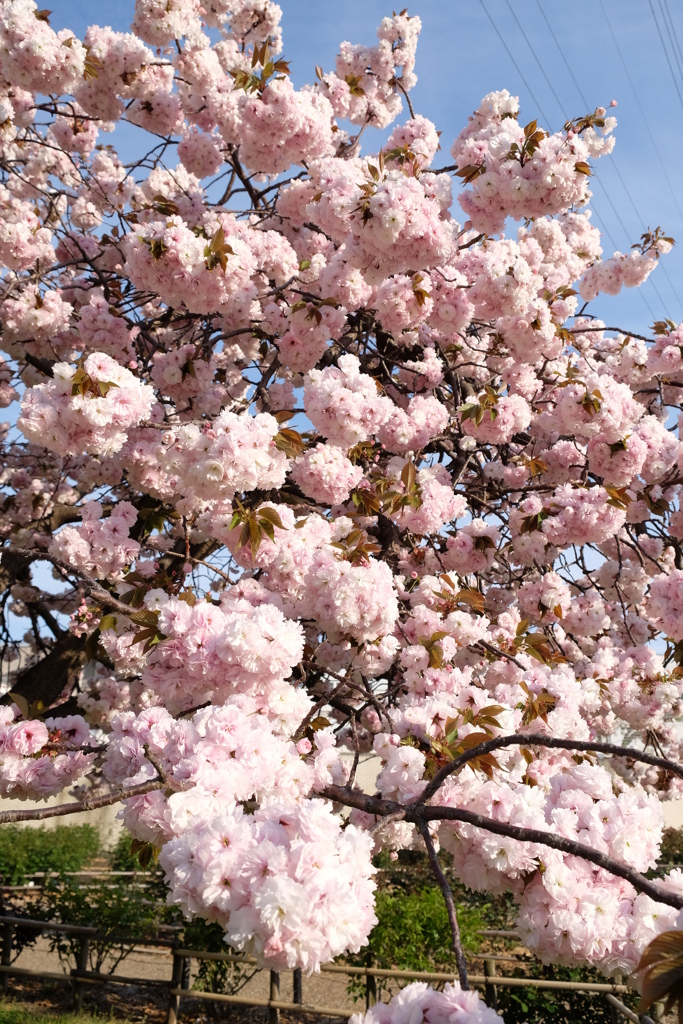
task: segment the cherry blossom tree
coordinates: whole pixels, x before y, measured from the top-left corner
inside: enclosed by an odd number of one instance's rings
[[[410,101],[420,20],[403,12],[383,19],[374,45],[342,42],[334,69],[318,68],[315,83],[295,90],[282,51],[279,6],[263,0],[136,0],[130,33],[92,25],[81,40],[27,0],[0,2],[0,260],[2,264],[0,404],[21,410],[3,429],[1,638],[4,660],[15,667],[0,713],[0,793],[29,802],[0,821],[42,818],[117,803],[138,850],[159,856],[173,901],[188,915],[220,922],[228,942],[274,968],[307,969],[363,946],[374,924],[374,852],[425,849],[448,906],[460,982],[439,993],[417,984],[366,1017],[368,1024],[414,1019],[492,1022],[499,1018],[468,987],[454,899],[437,850],[451,853],[454,875],[472,889],[514,895],[523,940],[542,960],[630,972],[651,939],[683,926],[683,873],[648,880],[663,834],[661,802],[683,792],[677,719],[683,712],[683,448],[676,429],[683,385],[683,326],[661,320],[645,336],[598,320],[589,310],[594,297],[641,285],[674,243],[657,227],[625,253],[604,254],[589,208],[592,164],[612,151],[616,122],[602,106],[549,135],[506,90],[488,94],[455,140],[446,140]],[[123,122],[139,127],[140,154],[125,163],[106,139]],[[375,795],[363,793],[355,781],[360,756],[372,751],[382,760]],[[75,785],[75,802],[35,805]],[[392,128],[387,142],[372,144],[373,130]]]

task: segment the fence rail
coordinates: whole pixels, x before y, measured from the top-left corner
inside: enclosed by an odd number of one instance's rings
[[[191,960],[239,963],[261,970],[256,959],[248,955],[210,952],[185,948],[175,940],[162,937],[138,938],[105,934],[93,926],[73,925],[0,915],[2,930],[2,946],[0,968],[0,985],[6,994],[10,976],[35,978],[70,983],[74,991],[74,1006],[78,1011],[82,1006],[84,986],[112,984],[136,985],[167,989],[169,998],[166,1024],[178,1024],[181,1000],[189,998],[238,1005],[269,1008],[269,1023],[277,1022],[280,1009],[327,1017],[348,1017],[349,1010],[311,1004],[303,1000],[301,971],[293,971],[293,1001],[281,999],[279,972],[270,971],[270,995],[268,999],[254,996],[207,992],[190,988]],[[496,1006],[497,989],[528,987],[544,990],[584,992],[603,995],[610,1005],[614,1021],[620,1016],[637,1024],[656,1024],[649,1016],[635,1014],[617,996],[633,991],[633,986],[620,982],[567,982],[497,974],[496,962],[516,962],[524,966],[529,963],[512,957],[483,955],[484,974],[469,974],[470,985],[483,989],[487,1003]],[[99,939],[133,947],[149,946],[171,950],[173,954],[172,976],[169,980],[134,977],[87,970],[90,945]],[[29,928],[47,932],[51,931],[81,937],[77,967],[67,974],[17,967],[10,962],[16,928]],[[377,1000],[376,979],[403,981],[453,982],[457,976],[453,973],[386,969],[369,965],[361,967],[337,964],[321,965],[321,973],[366,978],[366,1006],[374,1005]],[[479,933],[486,937],[519,938],[515,932],[483,930]]]

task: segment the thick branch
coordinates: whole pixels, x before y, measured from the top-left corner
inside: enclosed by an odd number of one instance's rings
[[[48,708],[56,701],[69,685],[75,683],[86,661],[85,636],[78,637],[71,634],[66,634],[58,639],[46,655],[39,661],[18,672],[12,691],[27,698],[32,704],[39,700]],[[12,699],[5,694],[0,703],[8,703]]]
[[[587,741],[577,741],[545,736],[541,734],[513,734],[506,736],[496,737],[482,743],[463,753],[437,772],[420,797],[418,803],[424,803],[436,794],[445,779],[470,761],[495,750],[509,746],[535,746],[609,754],[628,758],[645,763],[672,773],[683,779],[683,766],[659,757],[628,747],[612,744]]]
[[[39,820],[93,810],[114,804],[123,800],[142,795],[163,788],[167,784],[159,778],[109,795],[91,798],[67,804],[46,807],[40,809],[10,810],[0,812],[0,823],[5,823],[34,820]]]
[[[415,821],[436,820],[448,820],[459,821],[505,837],[546,846],[564,853],[582,858],[609,872],[630,882],[637,891],[645,893],[654,900],[679,909],[683,909],[683,896],[661,887],[624,863],[616,860],[586,845],[553,833],[499,822],[467,810],[459,808],[423,806],[415,817]],[[409,808],[405,820],[409,821],[413,818]]]
[[[420,804],[404,805],[343,787],[328,786],[319,795],[378,817],[387,817],[391,815],[394,820],[404,820],[418,826],[430,820],[444,820],[461,821],[497,835],[546,846],[564,853],[582,858],[609,872],[630,882],[638,892],[642,892],[659,902],[683,910],[683,896],[655,884],[623,862],[614,859],[584,844],[549,832],[517,826],[497,821],[464,809],[453,807],[427,806]]]

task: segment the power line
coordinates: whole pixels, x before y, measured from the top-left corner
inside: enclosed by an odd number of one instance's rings
[[[663,4],[668,16],[672,34],[676,45],[679,56],[683,62],[683,53],[678,38],[675,26],[668,4],[668,0],[663,0]]]
[[[522,25],[510,5],[509,0],[505,0],[523,37],[561,110],[563,110],[563,105],[557,94]],[[630,235],[607,189],[603,184],[596,172],[593,172],[596,180],[601,186],[616,218],[622,229],[627,240],[630,239]],[[555,42],[558,47],[581,96],[581,91],[547,18],[539,4],[541,12]],[[619,178],[639,220],[644,224],[643,219],[636,208],[635,203],[620,173]],[[668,316],[669,314],[665,304],[654,282],[651,282],[659,300]],[[655,315],[646,298],[641,292],[643,300],[651,315]],[[619,248],[609,232],[607,234],[615,251]],[[584,103],[586,102],[582,95]]]
[[[600,215],[594,204],[590,208],[596,219],[601,225],[603,234],[608,238],[615,251],[618,247],[605,222]]]
[[[575,76],[573,71],[557,38],[539,0],[535,1],[543,18],[558,49],[565,65],[579,93],[581,99],[587,112],[589,109],[589,104],[582,91],[579,83]]]
[[[542,109],[514,56],[482,0],[479,1],[489,21],[536,106],[546,122],[549,123],[549,119]],[[557,93],[509,0],[505,0],[514,20],[562,113],[566,120],[564,106]],[[539,1],[535,1],[587,110],[589,105],[584,97],[580,86],[565,56],[563,51]],[[608,202],[627,239],[630,239],[630,235],[606,187],[594,172],[597,183],[602,187]],[[623,178],[615,164],[615,170],[634,210],[642,225],[645,223]],[[593,209],[597,220],[601,222],[605,234],[616,252],[618,247],[605,223],[593,204]],[[639,293],[650,314],[656,316],[643,291],[639,289]],[[652,286],[667,314],[666,305],[655,284],[652,280]],[[667,274],[667,279],[675,293]]]
[[[658,0],[660,9],[671,47],[678,69],[679,73],[683,78],[683,68],[681,55],[678,40],[668,6],[668,4],[663,4],[662,0]],[[669,20],[667,24],[667,14]]]
[[[483,0],[479,0],[481,6],[515,68],[541,115],[545,121],[549,124],[549,120],[543,111],[530,86],[523,74],[508,46],[486,7]]]
[[[536,0],[536,4],[583,103],[585,108],[589,110],[589,104],[547,16],[539,0]],[[613,156],[611,163],[627,196],[636,216],[644,227],[645,222],[621,173],[616,160]],[[594,171],[594,178],[604,191],[607,199],[627,239],[631,239],[629,233],[606,188],[598,174]],[[678,202],[665,169],[663,161],[660,155],[636,93],[640,111],[655,148],[666,179],[677,206]],[[599,1],[602,12],[620,58],[626,70],[632,90],[636,92],[619,48],[610,22],[605,11],[601,0]],[[681,302],[675,288],[664,265],[665,275],[673,293],[680,306]],[[666,313],[666,305],[654,281],[650,280],[652,286]],[[610,233],[605,231],[615,250],[618,248]],[[643,294],[643,300],[650,309],[649,305]],[[601,220],[598,215],[596,210],[596,217]]]
[[[545,80],[561,111],[565,121],[567,120],[567,115],[550,79],[548,77],[534,49],[509,0],[506,1],[507,6],[530,50]]]
[[[674,84],[682,109],[683,109],[683,97],[670,60],[668,52],[666,48],[664,40],[655,12],[652,0],[648,0],[650,8],[660,41]]]
[[[682,221],[683,215],[676,192],[673,187],[655,137],[651,131],[648,119],[641,103],[638,91],[635,86],[627,64],[625,60],[612,26],[604,7],[602,0],[598,0],[611,37],[630,86],[651,143],[656,155],[675,204]]]
[[[484,4],[482,0],[480,0],[481,5],[519,75],[526,86],[536,106],[546,122],[549,122],[532,90],[521,71],[514,57]],[[560,108],[563,109],[563,105],[559,100],[523,29],[511,8],[514,17],[545,78],[551,88]],[[542,8],[537,0],[541,13],[548,26],[569,71],[580,93],[581,89],[577,82]],[[603,227],[603,232],[609,240],[614,250],[619,249],[617,245],[595,206],[593,206],[593,211]],[[583,104],[588,108],[588,103],[582,95]]]
[[[594,170],[593,175],[600,184],[611,207],[628,241],[631,237],[617,208],[612,200],[609,191],[605,185]],[[641,222],[642,226],[645,223],[635,204],[635,203],[621,175],[615,162],[612,165],[632,205],[637,217]],[[664,310],[667,316],[670,317],[670,312],[653,279],[649,278],[648,280]],[[680,304],[677,293],[674,291],[675,295]],[[672,289],[674,285],[670,282]]]
[[[647,132],[680,217],[683,219],[683,213],[672,185],[665,165],[655,138],[651,130],[628,67],[602,0],[598,0],[603,17],[606,23],[616,50],[630,86]],[[616,160],[612,160],[613,166],[629,198],[639,220],[643,220],[622,177]],[[679,307],[683,306],[677,290],[672,281],[665,262],[662,267],[666,279]],[[666,311],[666,308],[653,279],[652,285]]]

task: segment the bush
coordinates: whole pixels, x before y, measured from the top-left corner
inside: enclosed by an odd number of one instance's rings
[[[36,872],[48,872],[60,875],[82,869],[100,850],[99,832],[91,825],[60,826],[49,830],[43,827],[30,828],[7,824],[0,831],[0,873],[5,883],[14,885],[24,883],[27,877]]]
[[[0,1024],[109,1024],[109,1018],[79,1014],[45,1010],[17,1003],[0,1005]],[[128,1024],[119,1018],[116,1024]]]
[[[131,852],[132,839],[129,833],[123,832],[119,836],[115,845],[109,853],[110,863],[111,869],[117,871],[139,871],[141,867],[137,854]]]
[[[348,963],[406,970],[443,972],[457,974],[445,904],[424,852],[403,850],[393,862],[386,851],[376,856],[377,880],[376,912],[378,921],[370,936],[368,945],[358,955],[345,959]],[[482,940],[478,933],[482,929],[506,930],[515,928],[516,908],[511,894],[496,896],[470,891],[452,876],[450,855],[441,850],[440,860],[453,889],[461,935],[470,973],[482,974],[484,955],[517,955],[521,952],[516,940]],[[529,988],[497,988],[498,1010],[507,1024],[612,1024],[611,1008],[601,994]],[[502,974],[525,974],[530,978],[578,982],[602,982],[606,980],[600,972],[589,968],[573,969],[543,965],[528,953],[517,966],[506,962],[498,966]],[[362,999],[366,979],[350,979],[348,991],[356,999]],[[621,997],[630,1008],[637,1004],[637,994]],[[388,983],[378,977],[377,992],[380,999]]]
[[[441,891],[437,888],[426,888],[411,894],[394,894],[378,891],[376,905],[377,924],[370,935],[367,950],[375,966],[432,971],[454,968],[456,959],[452,950],[450,929],[446,907]],[[458,920],[464,951],[477,952],[481,944],[477,931],[486,926],[481,908],[460,905],[458,909]]]
[[[368,943],[358,954],[346,958],[346,962],[355,966],[371,965],[385,969],[457,972],[446,907],[440,890],[436,885],[425,855],[415,851],[400,851],[398,861],[391,862],[387,853],[379,854],[375,859],[378,886],[375,911],[379,921],[370,934]],[[465,952],[476,953],[481,945],[478,929],[492,926],[487,922],[488,901],[477,899],[462,901],[456,891],[458,920]],[[357,1000],[365,986],[365,979],[351,978],[347,989]],[[377,991],[380,996],[388,982],[377,978]],[[444,865],[451,858],[442,854]]]
[[[505,988],[499,987],[497,991],[498,1009],[506,1024],[587,1024],[612,1024],[614,1017],[612,1009],[602,994],[596,993],[529,988]],[[588,968],[573,969],[555,966],[544,966],[535,961],[530,964],[530,976],[557,981],[605,983],[606,979],[599,971]],[[633,1010],[638,1002],[637,992],[619,995],[620,1000]]]
[[[130,880],[110,881],[106,880],[90,881],[84,884],[75,879],[53,879],[29,901],[23,899],[19,913],[31,918],[97,928],[99,933],[97,940],[90,943],[88,969],[98,971],[111,971],[134,950],[129,939],[157,938],[159,924],[175,922],[178,916],[176,908],[168,908],[163,900],[165,892],[155,880],[135,882]],[[53,933],[49,935],[50,948],[57,951],[62,962],[67,968],[76,966],[81,946],[81,936]]]
[[[664,830],[659,861],[662,864],[683,864],[683,829],[668,828]]]

